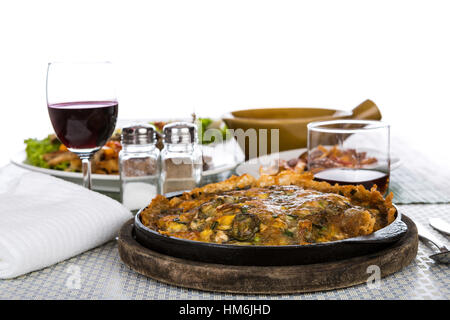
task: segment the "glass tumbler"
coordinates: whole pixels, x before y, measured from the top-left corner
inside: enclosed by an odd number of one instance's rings
[[[314,174],[314,180],[325,181],[332,184],[351,185],[362,185],[369,190],[375,186],[381,194],[385,195],[388,191],[390,172],[390,128],[388,124],[380,121],[354,120],[337,120],[333,121],[313,122],[308,125],[308,170]]]

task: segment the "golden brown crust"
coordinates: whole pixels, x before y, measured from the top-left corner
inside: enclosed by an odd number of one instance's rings
[[[392,191],[385,199],[375,186],[369,191],[361,185],[357,186],[349,185],[332,185],[326,182],[320,182],[313,180],[313,174],[309,172],[301,173],[296,173],[289,171],[283,171],[275,176],[263,175],[256,181],[256,185],[260,186],[281,185],[296,185],[307,189],[311,189],[327,193],[334,193],[342,195],[367,206],[370,206],[380,210],[386,214],[387,224],[390,224],[395,218],[395,214],[396,210],[392,203],[393,195]]]
[[[248,174],[240,176],[233,176],[222,182],[215,183],[206,185],[202,187],[194,189],[190,192],[183,195],[183,198],[189,197],[203,193],[214,193],[236,189],[255,186],[260,187],[264,187],[274,185],[295,185],[300,186],[306,189],[311,189],[323,192],[340,194],[354,200],[360,201],[371,205],[386,212],[387,218],[387,223],[390,224],[395,218],[395,209],[392,204],[393,195],[392,191],[385,199],[375,187],[370,191],[366,189],[361,185],[357,186],[347,185],[332,185],[326,182],[320,182],[313,180],[313,174],[309,172],[297,173],[290,171],[283,171],[277,175],[263,175],[257,180],[252,176]]]
[[[142,221],[145,225],[164,234],[193,240],[224,243],[280,245],[284,244],[322,242],[369,234],[391,223],[395,218],[395,209],[392,203],[392,193],[385,198],[374,188],[370,191],[361,186],[343,186],[314,181],[312,173],[296,173],[289,171],[284,171],[275,176],[262,175],[258,180],[247,174],[240,176],[234,176],[222,182],[206,185],[169,200],[163,196],[156,196],[147,208],[141,213]],[[316,226],[326,219],[322,231]],[[295,193],[296,197],[287,199],[284,195]],[[315,216],[307,211],[311,209]],[[289,216],[295,218],[293,223]],[[218,204],[217,199],[223,202]],[[283,194],[277,199],[279,193]],[[230,197],[234,199],[229,203]],[[279,199],[283,204],[278,204]],[[306,210],[304,204],[308,205]],[[247,207],[251,208],[249,213]]]
[[[240,176],[233,176],[226,180],[221,182],[206,185],[202,187],[193,189],[192,191],[186,194],[190,196],[199,194],[204,193],[216,193],[220,192],[233,190],[238,189],[242,189],[246,187],[253,186],[257,182],[255,178],[248,174],[244,174]]]

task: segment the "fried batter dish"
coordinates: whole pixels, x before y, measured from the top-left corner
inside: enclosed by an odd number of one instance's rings
[[[141,219],[144,225],[164,235],[185,239],[215,243],[241,245],[300,245],[340,240],[369,234],[390,224],[395,218],[395,209],[392,204],[392,193],[384,199],[376,189],[369,191],[362,186],[342,186],[313,181],[311,173],[298,174],[287,170],[275,176],[263,175],[257,180],[250,175],[234,176],[222,182],[208,185],[193,190],[178,197],[170,199],[160,195],[153,199],[150,205],[141,212]]]

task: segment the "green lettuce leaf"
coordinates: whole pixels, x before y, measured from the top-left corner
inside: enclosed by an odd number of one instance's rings
[[[43,156],[44,154],[56,151],[59,149],[61,143],[55,139],[52,141],[50,135],[44,139],[40,140],[36,139],[29,139],[25,140],[26,147],[27,163],[28,163],[34,166],[45,168],[50,168],[46,161],[43,160]],[[69,164],[67,164],[66,167],[67,168]]]
[[[214,122],[212,119],[208,118],[200,118],[198,119],[199,133],[199,140],[201,144],[209,144],[215,142],[215,137],[211,137],[211,139],[206,140],[204,136],[204,134],[210,127]],[[219,129],[222,135],[222,141],[225,141],[229,139],[227,126],[222,122],[221,121],[220,126],[220,127],[214,129]]]

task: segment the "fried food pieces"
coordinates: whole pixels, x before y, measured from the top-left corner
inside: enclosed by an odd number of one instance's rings
[[[284,171],[277,175],[264,175],[257,180],[250,175],[234,176],[222,182],[205,186],[171,199],[158,195],[141,214],[141,219],[144,225],[165,235],[192,240],[226,244],[243,245],[299,245],[339,240],[369,234],[391,223],[395,218],[395,209],[392,204],[392,193],[385,200],[376,189],[369,191],[360,186],[333,186],[325,182],[314,182],[311,172],[300,174],[289,171]]]

